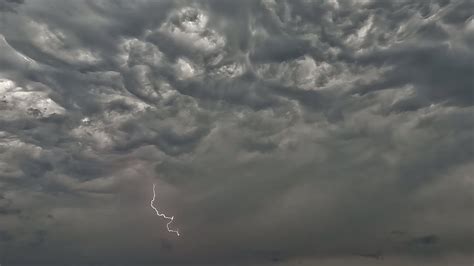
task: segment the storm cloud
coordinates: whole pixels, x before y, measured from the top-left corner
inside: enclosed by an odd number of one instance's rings
[[[0,4],[0,264],[29,264],[102,263],[178,265],[463,265],[471,264],[474,250],[474,62],[474,2],[441,0],[425,1],[216,1],[107,1],[3,0]],[[155,216],[150,204],[153,183],[157,184],[158,208],[175,217],[172,225],[180,229],[181,237],[166,232],[166,221]]]

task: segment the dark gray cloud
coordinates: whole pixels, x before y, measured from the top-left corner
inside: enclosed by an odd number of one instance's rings
[[[0,1],[0,263],[11,265],[18,263],[94,263],[207,265],[462,265],[471,263],[474,243],[473,217],[474,127],[474,7],[472,1],[305,1],[31,1]],[[155,216],[150,205],[152,184],[157,183],[159,208],[175,218],[173,225],[180,229],[181,237],[166,232],[165,221]]]

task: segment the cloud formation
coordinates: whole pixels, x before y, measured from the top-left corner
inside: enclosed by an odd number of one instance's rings
[[[472,1],[315,1],[66,1],[6,1],[0,2],[0,256],[0,263],[88,263],[103,262],[140,263],[254,265],[356,265],[424,265],[469,262],[474,246],[473,216],[474,128],[474,22]],[[156,182],[159,207],[174,217],[181,238],[169,234],[149,206],[152,184]]]

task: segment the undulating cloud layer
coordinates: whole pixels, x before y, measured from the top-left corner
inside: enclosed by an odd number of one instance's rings
[[[141,263],[207,265],[471,265],[474,248],[474,106],[474,1],[292,1],[92,1],[4,0],[0,2],[0,263],[7,265],[18,263],[119,263],[132,266]],[[157,184],[157,204],[161,210],[176,217],[172,225],[180,230],[181,237],[166,232],[165,221],[155,215],[150,206],[153,182]]]

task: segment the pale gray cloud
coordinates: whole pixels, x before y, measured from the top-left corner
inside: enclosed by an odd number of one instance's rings
[[[0,1],[0,263],[120,263],[134,265],[149,263],[203,265],[437,265],[470,263],[474,242],[473,219],[474,84],[474,7],[470,1],[319,1],[80,1],[25,1]],[[166,232],[164,221],[155,216],[149,205],[152,184],[156,182],[160,209],[175,217],[173,224],[181,230],[180,238]]]

